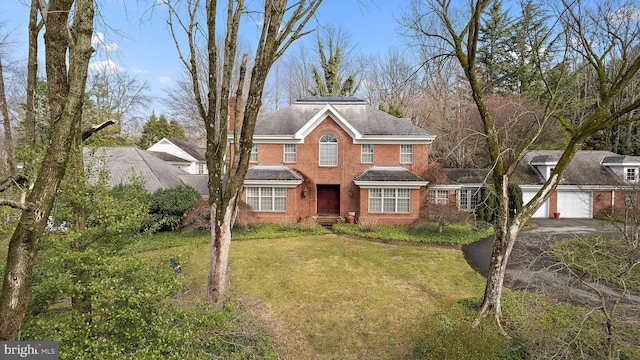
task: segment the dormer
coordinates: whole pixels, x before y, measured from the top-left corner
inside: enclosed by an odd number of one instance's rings
[[[558,162],[558,157],[554,155],[540,155],[532,158],[530,164],[533,168],[537,170],[537,171],[544,180],[547,181],[554,170]]]
[[[638,183],[640,176],[640,157],[634,156],[616,155],[614,156],[610,156],[604,157],[601,163],[602,165],[610,170],[628,183]]]

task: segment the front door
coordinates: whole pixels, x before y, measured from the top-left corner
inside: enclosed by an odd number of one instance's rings
[[[340,214],[340,185],[317,185],[317,209],[318,213],[323,213]]]

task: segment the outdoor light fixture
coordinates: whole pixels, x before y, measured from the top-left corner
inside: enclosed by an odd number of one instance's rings
[[[309,190],[306,188],[304,188],[302,193],[304,197],[307,197],[309,193]]]
[[[348,196],[351,197],[353,196],[353,190],[350,188],[348,191]]]

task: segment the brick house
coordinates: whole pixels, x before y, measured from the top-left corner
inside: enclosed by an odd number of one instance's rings
[[[608,151],[584,150],[578,151],[563,175],[560,183],[547,201],[534,213],[533,218],[551,218],[558,216],[565,218],[591,218],[613,212],[621,213],[630,208],[639,208],[638,194],[640,190],[640,157],[619,155]],[[481,199],[489,174],[489,169],[446,169],[449,180],[448,184],[439,184],[430,187],[428,191],[428,202],[441,204],[456,203],[461,210],[474,211],[476,205]],[[551,174],[562,153],[556,150],[532,150],[527,152],[519,163],[513,178],[522,188],[524,204],[531,200]]]
[[[425,199],[427,182],[424,178],[428,168],[429,147],[435,138],[433,134],[415,126],[407,119],[400,119],[374,108],[364,101],[350,97],[308,97],[297,101],[288,107],[257,120],[254,134],[250,165],[245,180],[242,198],[253,210],[253,219],[257,222],[280,222],[287,218],[297,220],[315,216],[327,222],[334,222],[339,218],[375,218],[380,224],[400,224],[409,223],[418,218],[420,207]]]

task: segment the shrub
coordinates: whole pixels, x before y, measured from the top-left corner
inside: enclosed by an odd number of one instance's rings
[[[360,218],[359,222],[358,223],[359,229],[364,232],[373,232],[377,230],[379,226],[378,221],[376,218]]]
[[[156,229],[162,231],[178,229],[181,225],[183,215],[197,203],[202,198],[200,193],[192,187],[188,186],[178,186],[178,187],[166,189],[160,189],[150,195],[150,211],[152,215],[152,219],[149,225],[150,229]]]
[[[317,219],[313,217],[309,217],[304,219],[300,222],[300,226],[301,230],[308,232],[311,232],[315,230],[317,225]]]
[[[468,216],[466,212],[460,211],[455,204],[450,205],[428,204],[422,210],[420,218],[412,224],[412,228],[416,228],[422,226],[425,222],[438,224],[438,228],[439,232],[443,232],[445,226],[449,224],[463,224],[467,223]]]
[[[294,228],[296,224],[295,220],[291,217],[286,217],[280,225],[282,230],[287,231],[291,230]]]

